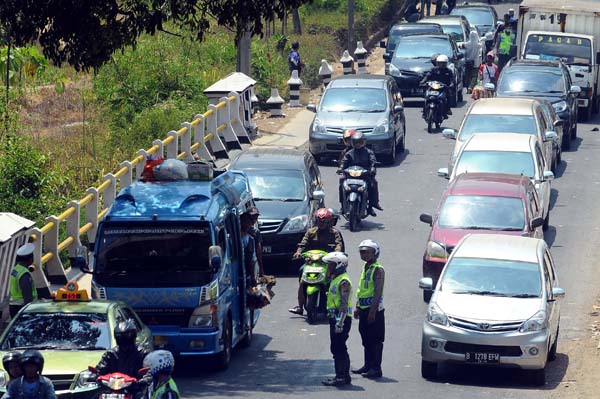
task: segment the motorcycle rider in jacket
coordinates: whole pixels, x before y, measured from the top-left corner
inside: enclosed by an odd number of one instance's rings
[[[367,181],[369,188],[368,192],[369,196],[368,213],[372,216],[377,216],[373,208],[383,211],[383,209],[379,203],[379,195],[378,184],[375,178],[376,172],[376,158],[373,151],[366,147],[366,140],[362,132],[356,132],[351,136],[352,149],[345,154],[338,173],[342,173],[346,169],[351,166],[359,166],[367,170],[369,174]]]
[[[447,115],[452,115],[452,111],[448,105],[448,92],[451,86],[454,85],[454,75],[452,71],[448,66],[449,58],[444,54],[436,56],[436,65],[424,78],[421,83],[422,84],[431,81],[437,81],[443,83],[445,87],[440,97],[442,101],[444,119],[447,119]]]

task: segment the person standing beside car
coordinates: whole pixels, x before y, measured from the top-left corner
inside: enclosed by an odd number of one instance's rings
[[[34,259],[33,255],[35,247],[33,243],[28,243],[18,248],[16,255],[16,263],[11,272],[9,282],[10,297],[9,304],[9,312],[12,319],[23,306],[37,299],[38,295],[29,266],[33,264]]]

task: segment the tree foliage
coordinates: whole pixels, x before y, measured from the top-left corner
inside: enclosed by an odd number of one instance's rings
[[[282,18],[285,12],[312,0],[108,0],[1,0],[0,5],[0,24],[4,31],[6,41],[17,46],[23,46],[38,41],[45,56],[58,65],[66,62],[78,70],[92,68],[96,69],[110,59],[114,51],[121,49],[129,45],[135,46],[138,36],[143,33],[153,34],[158,30],[163,30],[163,24],[170,20],[191,30],[198,40],[202,40],[209,29],[212,20],[233,30],[239,39],[244,30],[250,30],[252,34],[262,36],[265,21],[271,21],[275,18]]]

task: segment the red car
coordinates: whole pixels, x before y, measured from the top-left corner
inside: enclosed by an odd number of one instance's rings
[[[436,215],[420,214],[420,220],[432,226],[423,259],[423,276],[432,278],[435,286],[449,255],[463,236],[470,233],[497,233],[542,238],[543,210],[535,188],[527,176],[489,173],[466,173],[458,176],[448,187],[442,197]],[[424,300],[428,302],[432,294],[431,290],[423,293]]]

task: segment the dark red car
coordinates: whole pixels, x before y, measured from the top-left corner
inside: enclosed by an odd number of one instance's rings
[[[499,233],[539,238],[543,238],[542,226],[543,222],[541,204],[531,180],[526,176],[486,173],[465,173],[457,177],[448,187],[443,195],[435,216],[428,214],[420,214],[420,220],[432,226],[423,259],[423,277],[432,277],[435,286],[449,255],[463,236],[470,233],[486,234]],[[424,291],[424,300],[429,301],[432,291]]]

